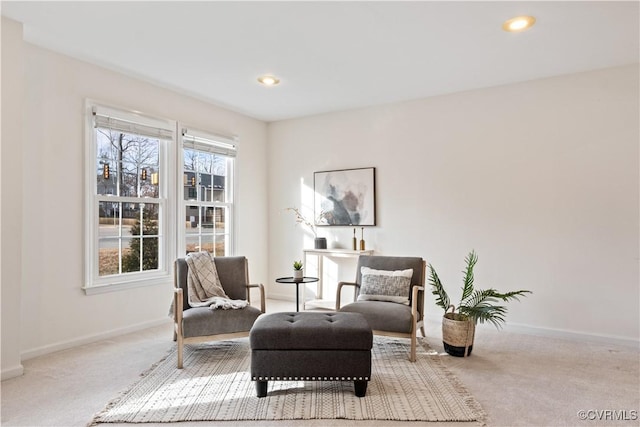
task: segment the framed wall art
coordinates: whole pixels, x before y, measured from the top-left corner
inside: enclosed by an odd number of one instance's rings
[[[375,167],[314,172],[314,188],[316,225],[323,226],[351,226],[355,225],[366,226],[376,226],[375,207]]]

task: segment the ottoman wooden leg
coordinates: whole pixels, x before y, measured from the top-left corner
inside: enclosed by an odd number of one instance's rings
[[[356,380],[354,383],[355,395],[358,397],[363,397],[365,396],[368,382],[364,381]]]
[[[267,393],[267,389],[268,381],[255,381],[255,385],[257,394],[257,397],[266,397]]]

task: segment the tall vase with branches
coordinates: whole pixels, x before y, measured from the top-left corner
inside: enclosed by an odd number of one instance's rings
[[[293,213],[296,219],[296,224],[302,224],[313,233],[314,237],[314,245],[315,249],[326,249],[326,238],[322,237],[318,237],[317,228],[314,222],[309,220],[301,213],[300,209],[294,207],[290,207],[285,209],[285,210]],[[318,222],[324,217],[324,212],[321,212],[316,221]]]
[[[457,307],[450,303],[450,299],[434,267],[429,263],[429,282],[432,287],[432,294],[436,296],[436,304],[445,310],[443,321],[443,341],[446,351],[450,354],[457,356],[465,356],[470,355],[473,345],[476,323],[490,322],[499,330],[505,322],[507,307],[499,303],[518,299],[532,291],[524,290],[512,291],[503,293],[492,288],[484,290],[474,289],[474,268],[478,260],[476,253],[472,250],[465,259],[465,267],[463,274],[462,295]]]

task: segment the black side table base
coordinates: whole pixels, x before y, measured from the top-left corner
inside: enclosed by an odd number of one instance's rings
[[[296,285],[296,312],[299,312],[299,285],[309,283],[318,282],[319,279],[315,277],[308,277],[306,276],[300,279],[295,279],[292,277],[285,277],[277,278],[276,281],[277,283],[294,284]]]

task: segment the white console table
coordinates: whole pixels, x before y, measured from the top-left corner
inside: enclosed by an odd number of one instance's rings
[[[303,307],[303,311],[307,305],[323,309],[335,310],[335,295],[328,299],[325,299],[323,293],[323,261],[325,257],[342,258],[356,258],[362,255],[372,255],[374,250],[362,250],[334,249],[304,249],[304,263],[305,267],[309,265],[307,261],[309,256],[317,256],[317,272],[316,276],[319,280],[316,284],[316,299],[308,301],[306,301],[305,294],[306,285],[303,289],[302,295]],[[353,277],[355,278],[355,273]]]

